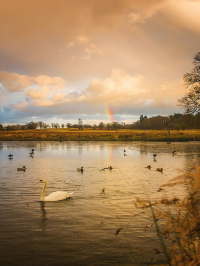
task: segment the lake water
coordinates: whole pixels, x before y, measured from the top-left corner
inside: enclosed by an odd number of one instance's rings
[[[0,265],[12,266],[24,265],[28,266],[45,265],[85,265],[89,266],[108,265],[148,265],[162,262],[165,258],[163,253],[156,254],[155,249],[160,249],[158,237],[147,209],[137,209],[134,204],[136,197],[153,200],[159,199],[164,195],[169,197],[173,195],[182,196],[184,192],[184,188],[166,190],[157,192],[159,186],[180,174],[180,170],[189,170],[194,161],[200,162],[200,142],[174,143],[112,142],[1,142],[0,141],[0,248]],[[58,190],[74,192],[70,198],[57,202],[39,202],[43,185],[38,183],[41,178],[46,178],[48,182],[46,195]],[[113,166],[113,170],[100,171],[99,168]],[[26,166],[26,171],[17,171],[17,167]],[[84,166],[84,173],[78,172],[76,168]],[[162,173],[156,171],[157,166],[164,169]],[[34,149],[34,157],[28,157],[32,149]],[[8,159],[8,154],[13,154],[13,159]],[[153,160],[153,153],[157,153],[156,160]],[[150,170],[144,167],[148,165],[153,166]],[[173,157],[172,153],[174,150],[178,151]]]

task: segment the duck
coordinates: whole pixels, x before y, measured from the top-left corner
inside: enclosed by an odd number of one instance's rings
[[[13,155],[11,154],[8,155],[9,159],[13,159]]]
[[[175,155],[176,151],[172,151],[172,154]]]
[[[77,168],[77,171],[82,172],[83,172],[83,167],[79,168]]]
[[[40,201],[58,201],[63,200],[70,197],[74,192],[58,191],[54,192],[50,194],[46,197],[45,196],[45,192],[47,184],[47,180],[44,178],[42,179],[37,183],[42,183],[44,184],[43,187],[40,199]]]
[[[147,165],[149,166],[146,166],[146,168],[151,169],[151,165]]]
[[[155,170],[162,173],[163,172],[163,168],[158,168]]]
[[[25,171],[26,169],[26,167],[25,166],[17,168],[17,171]]]
[[[104,168],[99,167],[99,171],[104,171],[106,169]]]
[[[153,154],[153,157],[156,158],[157,154]]]

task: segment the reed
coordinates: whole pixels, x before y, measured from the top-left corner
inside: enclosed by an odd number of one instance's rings
[[[171,180],[166,184],[162,185],[159,189],[159,191],[174,186],[184,186],[188,189],[186,195],[181,199],[174,197],[170,199],[165,197],[160,200],[155,202],[151,202],[148,200],[144,200],[137,198],[135,205],[138,208],[150,208],[157,232],[159,236],[161,245],[166,258],[166,265],[179,266],[187,265],[188,266],[200,265],[200,166],[195,163],[190,171],[186,172]]]
[[[28,129],[29,130],[4,131],[0,131],[0,141],[159,141],[163,142],[200,141],[200,130],[171,131],[169,135],[168,130],[133,130],[129,129],[111,130],[90,130],[85,129],[80,131],[76,129],[36,129],[32,130]]]

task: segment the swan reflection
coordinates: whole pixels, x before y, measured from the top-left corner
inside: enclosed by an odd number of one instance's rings
[[[45,210],[45,202],[40,202],[41,212],[42,210],[41,223],[41,227],[42,231],[45,231],[46,230],[47,220],[46,214],[47,214]]]

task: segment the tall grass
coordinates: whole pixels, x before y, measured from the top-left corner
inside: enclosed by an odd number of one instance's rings
[[[17,140],[30,141],[66,141],[161,141],[165,142],[182,141],[200,141],[200,130],[192,130],[178,131],[174,131],[169,134],[166,130],[129,130],[131,129],[123,130],[87,130],[85,129],[82,131],[70,129],[71,130],[63,129],[37,129],[33,130],[28,130],[6,131],[0,131],[0,141],[13,141]]]
[[[184,185],[187,189],[187,193],[180,199],[173,197],[169,199],[165,197],[158,201],[154,202],[137,198],[135,205],[139,208],[150,208],[157,232],[158,233],[163,251],[166,257],[167,265],[178,266],[186,265],[189,266],[200,265],[200,166],[195,164],[194,164],[191,170],[183,173],[177,177],[171,180],[166,184],[162,185],[158,190],[167,189],[173,186],[180,186]]]

